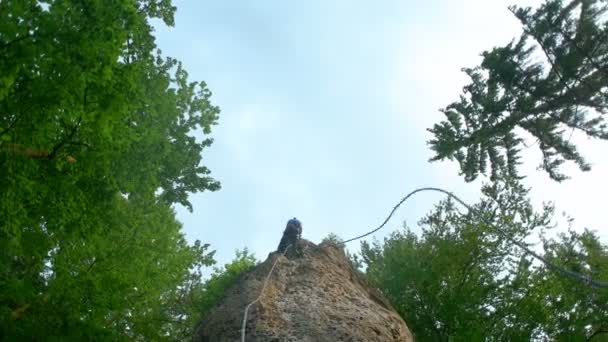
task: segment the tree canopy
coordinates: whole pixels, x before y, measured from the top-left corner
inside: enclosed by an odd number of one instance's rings
[[[219,190],[219,183],[209,176],[210,171],[201,163],[201,151],[213,142],[207,136],[218,118],[219,109],[210,103],[210,92],[203,82],[189,82],[187,73],[177,60],[163,56],[155,45],[151,20],[159,19],[172,26],[175,9],[168,0],[58,1],[9,0],[0,2],[0,222],[0,334],[15,340],[71,340],[94,339],[125,340],[164,340],[187,318],[163,309],[179,299],[179,289],[190,277],[190,270],[214,262],[206,244],[187,244],[170,205],[181,204],[191,209],[188,193]],[[196,130],[204,135],[201,141],[191,133]]]
[[[590,164],[570,138],[575,131],[594,139],[608,140],[608,125],[605,119],[608,107],[608,2],[599,0],[546,0],[538,9],[509,7],[523,27],[522,36],[508,44],[482,53],[482,63],[476,67],[463,69],[470,79],[459,99],[442,110],[446,119],[428,130],[434,135],[429,143],[434,154],[430,161],[456,160],[466,181],[473,181],[481,175],[489,175],[493,184],[484,186],[484,197],[472,212],[462,214],[450,200],[442,202],[418,224],[422,231],[419,237],[408,228],[392,234],[381,243],[362,243],[361,255],[368,277],[389,299],[408,324],[418,341],[452,341],[553,340],[608,341],[608,289],[588,286],[583,282],[555,271],[556,267],[604,281],[608,278],[608,248],[592,230],[578,232],[573,229],[548,237],[547,230],[553,220],[553,208],[548,204],[537,214],[528,200],[528,191],[519,183],[523,175],[519,172],[523,148],[530,137],[534,139],[542,156],[541,168],[555,181],[568,179],[560,167],[567,161],[573,162],[583,171],[590,171]],[[532,238],[540,238],[543,250],[530,246],[550,264],[539,262],[504,239],[505,234],[524,245]],[[498,235],[495,226],[503,231]]]
[[[607,310],[608,290],[593,288],[555,272],[543,264],[537,263],[500,237],[484,222],[474,215],[462,215],[450,200],[442,202],[418,223],[422,233],[420,237],[407,228],[403,231],[394,232],[381,243],[362,243],[362,255],[368,277],[388,298],[410,327],[417,341],[482,341],[579,340],[608,341]],[[593,277],[608,278],[608,247],[600,242],[596,234],[587,230],[580,234],[571,230],[554,238],[543,238],[543,255],[552,262]],[[487,221],[498,224],[516,239],[523,241],[537,231],[539,225],[547,225],[551,219],[552,207],[546,207],[544,211],[527,217],[509,214],[509,209],[505,206],[507,198],[521,200],[521,191],[508,190],[511,196],[496,198],[487,195],[475,208],[486,208]]]
[[[472,81],[464,87],[460,100],[443,109],[446,119],[429,130],[435,137],[429,142],[434,154],[432,161],[448,159],[458,161],[462,173],[468,182],[489,171],[492,179],[500,177],[519,178],[518,166],[526,137],[534,137],[542,154],[542,167],[553,180],[562,181],[568,177],[559,170],[564,161],[573,161],[583,171],[590,170],[590,165],[569,138],[574,130],[593,138],[608,140],[608,125],[605,120],[608,104],[608,2],[600,0],[547,0],[538,9],[511,7],[511,11],[523,25],[522,36],[507,45],[484,52],[481,66],[463,69]]]

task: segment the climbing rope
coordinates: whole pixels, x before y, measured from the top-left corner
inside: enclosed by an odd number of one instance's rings
[[[262,296],[267,285],[268,281],[272,274],[279,259],[286,254],[291,245],[290,243],[285,249],[281,256],[276,258],[267,276],[264,281],[262,288],[258,297],[253,301],[247,305],[245,309],[242,323],[241,334],[241,342],[245,342],[246,334],[246,328],[248,312],[249,308],[254,304],[260,300]]]
[[[472,207],[455,195],[448,191],[439,188],[431,187],[425,187],[414,190],[408,194],[397,203],[387,217],[379,227],[369,232],[341,242],[342,245],[368,236],[382,229],[400,206],[412,196],[417,193],[425,191],[431,191],[440,192],[454,199],[468,210],[478,216],[482,221],[484,223],[490,227],[505,239],[522,249],[526,253],[530,255],[543,263],[548,267],[562,274],[573,278],[583,282],[593,287],[600,288],[608,288],[608,282],[595,280],[590,277],[577,272],[571,271],[560,266],[554,264],[542,256],[534,252],[522,243],[514,239],[497,226],[490,222],[477,210]]]
[[[548,267],[562,274],[573,278],[583,282],[593,287],[600,288],[608,288],[608,282],[595,280],[580,273],[568,270],[563,267],[554,264],[542,256],[534,252],[522,243],[514,239],[497,226],[490,222],[477,210],[472,207],[455,195],[450,192],[440,188],[430,187],[419,188],[411,192],[404,197],[396,204],[383,222],[376,228],[366,233],[343,241],[337,245],[341,245],[361,239],[375,233],[384,227],[392,217],[398,208],[411,197],[417,193],[425,191],[433,191],[442,193],[452,198],[477,216],[487,225],[508,241],[519,247],[525,252],[543,263]],[[249,308],[254,304],[259,301],[262,296],[268,281],[273,272],[279,258],[277,258],[273,264],[264,282],[259,296],[252,302],[246,306],[243,319],[241,333],[241,342],[245,342],[246,332],[246,321]],[[285,255],[287,251],[292,245],[289,244],[281,256]]]

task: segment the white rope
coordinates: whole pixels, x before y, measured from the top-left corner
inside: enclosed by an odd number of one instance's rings
[[[481,221],[490,227],[501,236],[505,239],[518,247],[528,254],[545,264],[549,268],[562,274],[570,277],[595,288],[608,288],[608,281],[599,281],[580,273],[566,269],[551,262],[549,260],[529,249],[525,244],[514,239],[503,230],[489,221],[476,209],[466,203],[457,196],[450,192],[440,188],[430,187],[425,187],[414,190],[408,194],[397,203],[388,216],[379,227],[366,233],[339,243],[343,245],[349,242],[355,241],[368,236],[383,228],[398,208],[402,204],[415,194],[424,191],[433,191],[442,193],[452,198],[465,207],[470,212],[479,217]]]
[[[277,257],[270,270],[263,284],[262,289],[258,297],[253,301],[247,305],[245,309],[242,323],[241,334],[241,342],[245,342],[246,334],[246,328],[248,312],[249,308],[254,304],[260,300],[263,294],[269,280],[272,274],[279,259],[285,255],[291,246],[291,244],[286,247],[286,248],[279,258]]]
[[[439,188],[429,187],[425,187],[416,189],[408,194],[397,203],[380,226],[366,233],[338,243],[338,245],[345,245],[346,243],[358,240],[368,236],[382,229],[388,222],[398,208],[414,194],[425,191],[431,191],[440,192],[454,199],[466,208],[472,213],[478,216],[484,223],[492,228],[505,239],[522,249],[526,253],[539,260],[550,268],[564,275],[571,277],[596,288],[608,288],[608,282],[595,280],[590,277],[564,268],[556,265],[528,248],[522,243],[514,239],[497,226],[487,220],[480,212],[469,205],[451,192]],[[246,322],[249,308],[254,304],[260,300],[266,287],[268,281],[274,270],[279,258],[277,258],[265,280],[259,296],[252,302],[246,306],[244,313],[241,331],[241,342],[245,342],[246,332]],[[292,245],[289,244],[281,256],[285,255],[287,251]],[[318,248],[321,246],[316,246],[312,248]]]

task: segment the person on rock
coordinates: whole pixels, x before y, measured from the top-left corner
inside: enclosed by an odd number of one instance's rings
[[[301,238],[302,228],[301,222],[294,217],[288,221],[282,237],[279,244],[277,251],[283,253],[287,248],[289,246],[295,247],[296,242]]]

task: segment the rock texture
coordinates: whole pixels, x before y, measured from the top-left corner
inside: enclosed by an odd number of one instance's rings
[[[205,320],[199,325],[194,340],[204,342],[240,341],[242,320],[245,307],[259,295],[265,278],[274,262],[278,259],[275,269],[260,300],[250,308],[247,321],[246,341],[300,341],[304,342],[331,341],[394,341],[405,342],[414,341],[405,323],[384,298],[372,287],[366,281],[361,274],[352,268],[342,250],[330,244],[315,245],[305,240],[300,240],[296,248],[290,248],[285,256],[272,252],[267,260],[242,276],[232,288],[228,290],[222,302],[212,310]]]

